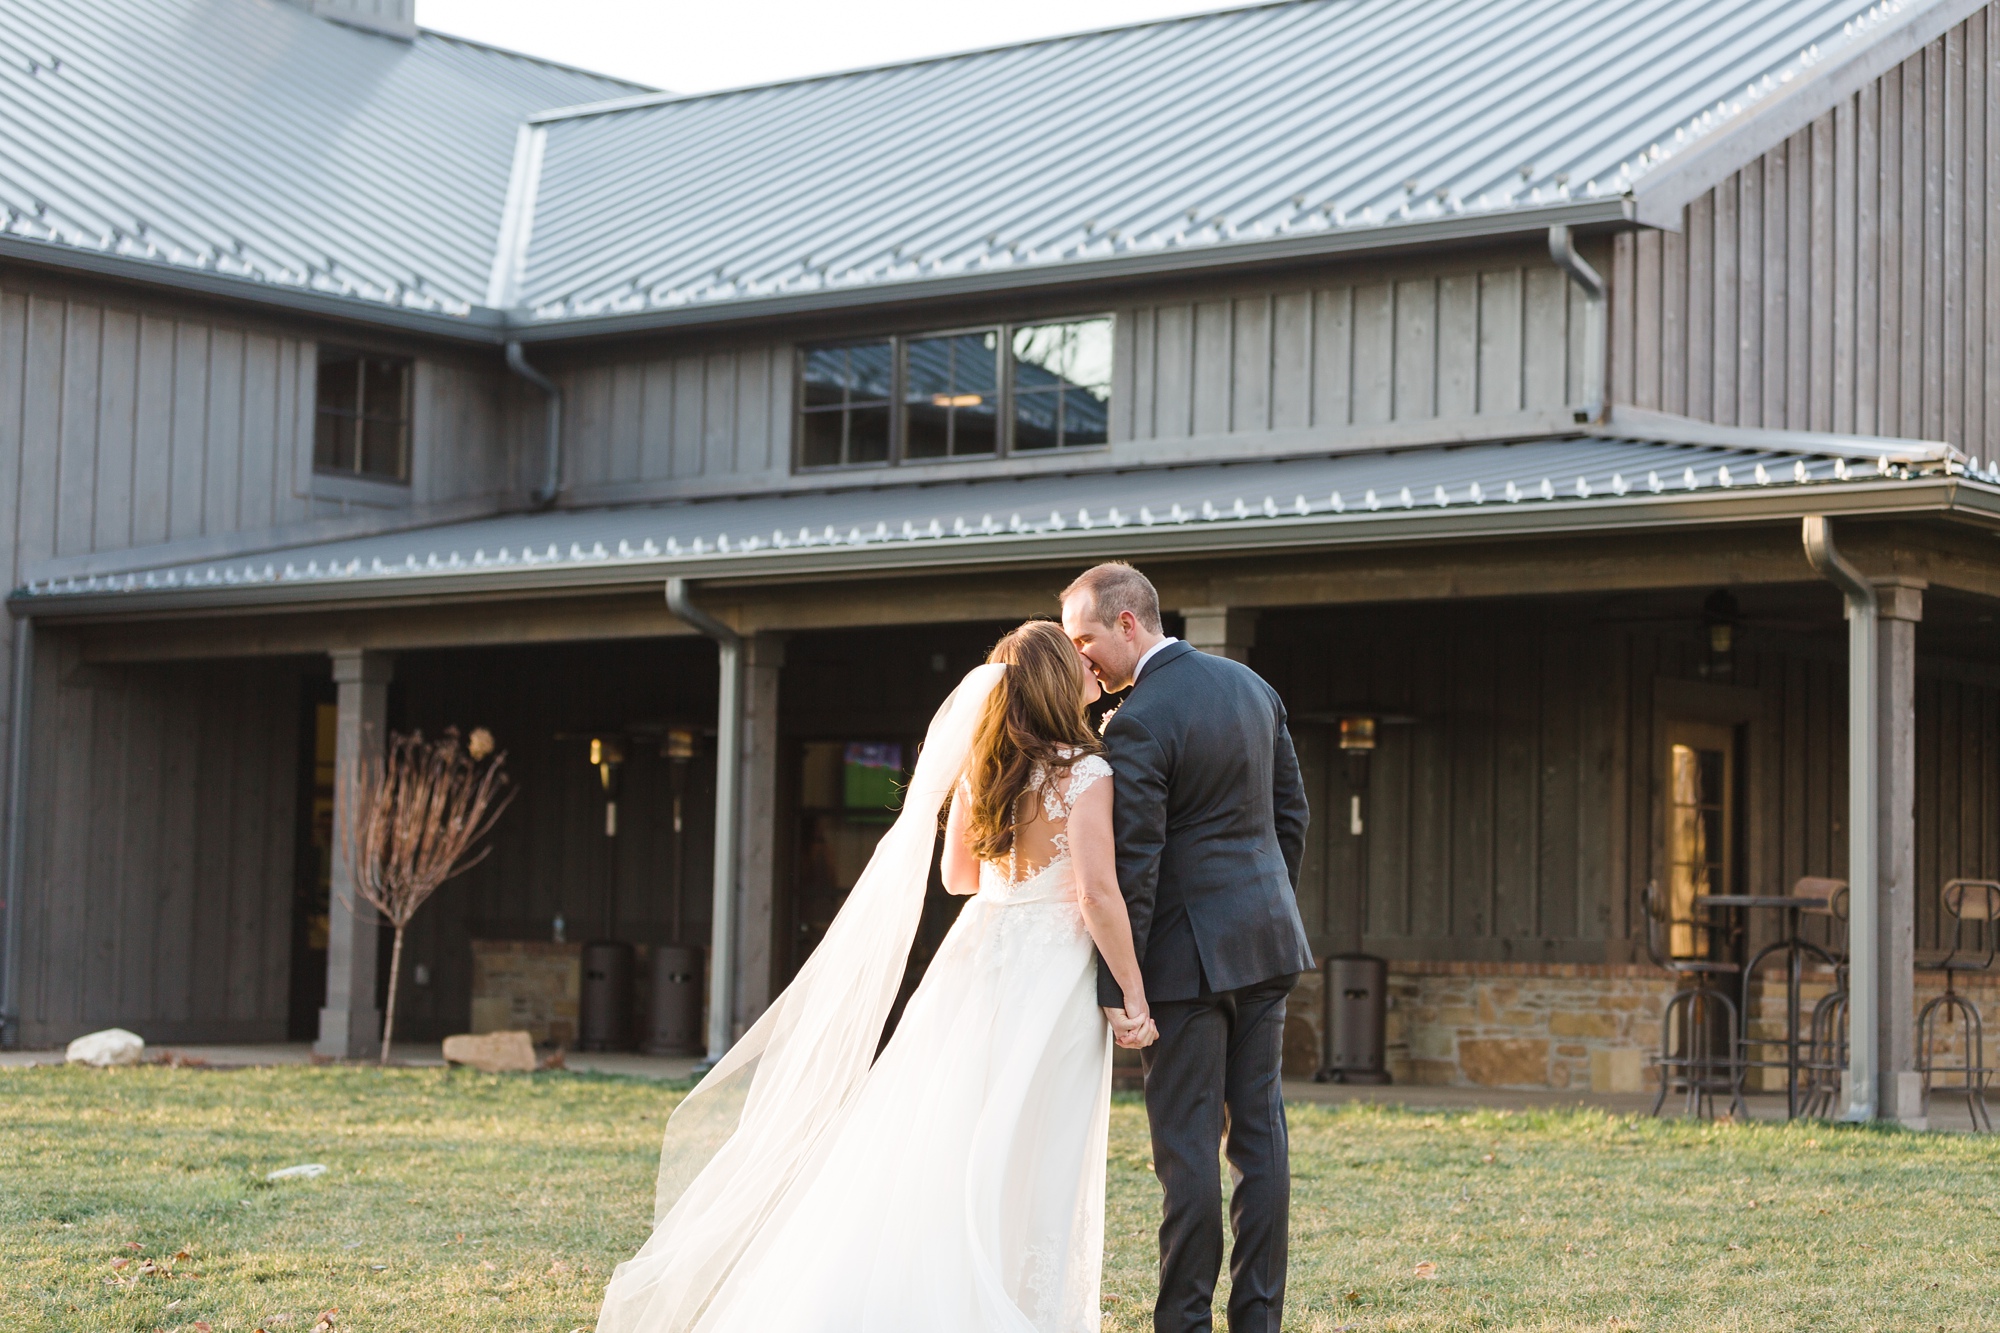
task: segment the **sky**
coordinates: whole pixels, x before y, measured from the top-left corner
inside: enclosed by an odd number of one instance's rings
[[[937,0],[417,0],[417,22],[422,26],[679,92],[696,92],[901,60],[1226,7],[1242,0]]]

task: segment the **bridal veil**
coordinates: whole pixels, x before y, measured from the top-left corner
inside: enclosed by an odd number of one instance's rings
[[[671,1115],[667,1126],[657,1179],[654,1232],[636,1256],[615,1270],[600,1313],[597,1333],[679,1333],[692,1327],[750,1245],[815,1168],[820,1149],[861,1085],[877,1053],[919,921],[935,848],[940,808],[962,772],[982,709],[1006,668],[990,663],[972,670],[935,713],[902,808],[813,954],[790,985]]]

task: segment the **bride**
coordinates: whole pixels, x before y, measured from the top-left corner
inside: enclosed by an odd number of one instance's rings
[[[670,1117],[660,1167],[654,1232],[637,1255],[614,1271],[599,1318],[598,1333],[851,1330],[857,1333],[1067,1333],[1098,1328],[1111,1036],[1095,995],[1098,952],[1122,989],[1129,1045],[1147,1045],[1155,1036],[1114,867],[1110,771],[1084,713],[1097,685],[1059,625],[1032,620],[1008,634],[940,707],[927,736],[901,813],[798,978]],[[941,873],[947,890],[969,897],[886,1046],[879,1042],[915,930],[931,864],[939,810],[951,794]]]

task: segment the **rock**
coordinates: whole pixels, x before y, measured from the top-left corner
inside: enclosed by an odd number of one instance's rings
[[[1643,1091],[1642,1052],[1635,1048],[1601,1048],[1591,1052],[1590,1062],[1591,1090],[1595,1093],[1634,1093]]]
[[[528,1031],[514,1030],[475,1035],[463,1034],[447,1037],[443,1044],[443,1056],[448,1063],[467,1065],[485,1072],[534,1072],[538,1064],[532,1039]]]
[[[124,1029],[112,1028],[85,1035],[72,1041],[66,1049],[66,1061],[101,1068],[119,1065],[135,1065],[143,1058],[146,1043],[138,1035]]]
[[[1459,1060],[1467,1078],[1474,1084],[1492,1087],[1546,1087],[1549,1079],[1549,1043],[1544,1040],[1502,1038],[1498,1039],[1461,1039],[1459,1043]]]

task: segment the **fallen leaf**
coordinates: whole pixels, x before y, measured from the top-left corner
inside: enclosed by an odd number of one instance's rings
[[[321,1312],[313,1327],[312,1333],[330,1333],[334,1330],[338,1307],[327,1309]]]
[[[1489,1153],[1482,1156],[1482,1162],[1489,1164],[1493,1163],[1496,1159],[1495,1154]]]
[[[1421,1279],[1434,1279],[1437,1275],[1437,1267],[1435,1263],[1430,1261],[1423,1261],[1416,1264],[1414,1270],[1414,1276]]]
[[[144,1246],[136,1241],[129,1241],[125,1243],[127,1248],[134,1251],[143,1251]]]
[[[1360,1304],[1362,1299],[1358,1291],[1349,1290],[1345,1295],[1343,1299],[1350,1304]]]
[[[1727,1248],[1731,1251],[1741,1251],[1744,1247],[1734,1242],[1729,1242]]]
[[[198,1333],[213,1333],[212,1325],[206,1321],[197,1321],[191,1327]]]
[[[172,1256],[175,1261],[182,1261],[192,1258],[192,1252],[190,1248],[183,1247]]]
[[[126,1257],[119,1257],[110,1261],[110,1266],[115,1270],[121,1270],[129,1266],[131,1260]]]
[[[1748,1204],[1749,1209],[1754,1210],[1758,1209],[1760,1205],[1758,1201],[1753,1199]]]

